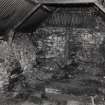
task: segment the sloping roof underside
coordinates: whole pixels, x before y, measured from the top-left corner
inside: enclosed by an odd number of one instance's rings
[[[34,22],[35,20],[34,24],[35,22],[37,26],[38,22],[41,22],[41,19],[44,19],[49,11],[51,10],[45,6],[42,5],[42,4],[35,1],[29,0],[0,0],[0,35],[3,32],[7,31],[7,32],[12,29],[14,29],[14,30],[18,27],[25,22],[27,22],[24,20],[28,20],[26,19],[32,17],[30,16],[34,14]],[[31,21],[29,21],[28,23],[29,25]]]
[[[31,23],[35,23],[33,24],[36,25],[36,28],[38,24],[49,15],[49,11],[49,10],[53,11],[47,6],[43,7],[42,4],[48,4],[46,5],[51,4],[87,4],[92,3],[96,0],[0,0],[0,35],[2,32],[9,31],[11,29],[16,29],[22,25],[23,26],[19,29],[21,29],[25,27],[30,26]],[[37,8],[38,5],[41,5],[40,8],[39,7],[37,11],[35,11],[35,7]],[[48,11],[46,11],[47,9]],[[31,26],[33,26],[32,24]]]
[[[17,24],[18,24],[18,22],[22,20],[34,7],[35,5],[32,4],[24,0],[0,0],[0,31],[2,32],[6,30],[8,30],[12,28]]]

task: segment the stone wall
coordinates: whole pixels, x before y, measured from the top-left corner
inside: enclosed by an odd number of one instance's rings
[[[41,27],[36,30],[36,32],[34,32],[34,35],[36,39],[35,41],[39,44],[36,45],[40,46],[39,51],[41,51],[44,53],[40,56],[39,54],[39,58],[47,58],[43,60],[45,61],[44,62],[50,59],[53,63],[49,62],[55,66],[52,67],[56,67],[56,62],[57,63],[60,65],[64,66],[66,64],[71,62],[72,54],[73,52],[74,54],[77,62],[81,64],[77,67],[83,69],[90,72],[98,74],[94,71],[100,70],[100,64],[103,68],[101,69],[104,69],[104,66],[102,66],[104,62],[104,60],[103,56],[100,52],[100,47],[104,40],[105,35],[104,28],[104,22],[100,15],[97,13],[100,12],[96,10],[92,7],[87,7],[79,8],[81,7],[75,8],[76,7],[66,8],[68,7],[64,8],[63,7],[61,8],[57,8],[57,9],[53,14],[53,15],[48,18],[41,26]]]

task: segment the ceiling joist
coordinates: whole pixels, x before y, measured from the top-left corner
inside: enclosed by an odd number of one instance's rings
[[[38,3],[47,4],[78,4],[76,3],[80,4],[83,3],[81,4],[88,3],[92,3],[96,1],[94,0],[37,0],[40,2]]]

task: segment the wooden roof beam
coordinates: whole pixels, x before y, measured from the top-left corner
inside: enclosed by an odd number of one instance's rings
[[[15,25],[13,29],[15,30],[16,29],[22,25],[36,10],[37,12],[37,8],[38,10],[41,6],[41,4],[39,4],[33,8],[21,21],[19,23]]]
[[[90,3],[94,3],[96,1],[94,0],[40,0],[37,2],[44,4],[78,4],[76,3],[81,4],[83,4],[86,3],[84,4],[88,3],[86,4]]]
[[[105,7],[104,7],[96,1],[95,3],[94,1],[95,6],[99,8],[100,11],[101,9],[101,13],[102,11],[105,15]]]

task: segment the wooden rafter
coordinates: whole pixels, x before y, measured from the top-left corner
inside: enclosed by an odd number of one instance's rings
[[[100,4],[96,2],[94,2],[95,6],[97,6],[105,15],[105,8]]]
[[[19,23],[15,25],[13,29],[15,30],[16,29],[22,25],[35,11],[38,11],[36,10],[40,8],[42,4],[39,4],[33,8],[21,21]]]
[[[94,0],[39,0],[39,3],[46,4],[60,4],[58,3],[63,4],[69,4],[67,3],[71,4],[75,4],[80,3],[78,4],[83,3],[81,4],[88,3],[92,3],[96,1]]]

